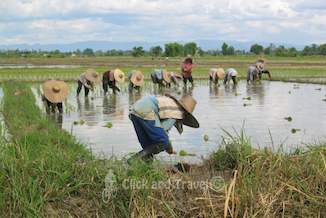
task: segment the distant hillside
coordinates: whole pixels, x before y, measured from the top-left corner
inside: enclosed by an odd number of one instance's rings
[[[105,51],[114,49],[117,50],[132,50],[135,46],[137,47],[142,46],[144,50],[150,50],[150,47],[161,46],[164,52],[165,47],[165,43],[166,44],[175,42],[121,42],[99,41],[84,41],[86,42],[81,42],[66,44],[34,44],[30,45],[26,44],[6,45],[0,45],[0,50],[17,50],[15,49],[24,50],[34,50],[51,51],[58,50],[61,52],[72,52],[78,49],[82,51],[87,48],[91,48],[94,52],[100,50]],[[230,46],[234,46],[235,50],[239,50],[250,51],[251,46],[255,44],[262,45],[264,48],[269,46],[271,42],[241,42],[233,41],[211,40],[199,40],[199,45],[204,51],[213,50],[222,50],[222,46],[224,42]],[[298,45],[282,43],[274,43],[276,48],[282,45],[286,48],[295,47],[299,51],[303,50],[306,45]],[[185,44],[189,42],[179,41],[176,43]],[[198,43],[198,40],[192,42]]]

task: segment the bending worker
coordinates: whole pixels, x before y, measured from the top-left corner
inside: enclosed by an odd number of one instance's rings
[[[89,90],[94,91],[94,83],[100,84],[101,82],[101,78],[100,80],[98,72],[91,68],[88,69],[78,77],[78,81],[77,96],[78,98],[80,91],[81,93],[82,86],[84,86],[85,94],[85,99],[88,99]]]
[[[257,81],[259,72],[260,71],[256,68],[258,67],[252,66],[250,66],[247,70],[247,82],[248,84],[250,83],[254,83],[252,82]]]
[[[106,71],[103,75],[103,79],[102,86],[103,84],[104,96],[108,91],[108,85],[113,91],[113,93],[115,93],[117,89],[120,93],[120,89],[116,86],[116,82],[121,83],[123,83],[125,79],[124,74],[120,69],[114,69],[116,70],[112,70]]]
[[[50,115],[50,108],[53,114],[54,112],[55,114],[56,108],[57,106],[59,113],[63,113],[63,105],[62,103],[66,98],[68,94],[68,90],[69,90],[68,86],[65,82],[61,81],[51,80],[50,81],[46,81],[43,85],[43,91],[42,100],[46,108],[46,112]]]
[[[234,84],[236,85],[238,83],[237,78],[238,73],[234,68],[231,68],[227,69],[225,73],[224,84],[229,83],[230,83],[230,80],[232,77],[233,83]]]
[[[164,83],[163,82],[164,77],[165,77],[165,79],[168,72],[164,69],[163,70],[159,69],[155,69],[151,72],[150,76],[151,75],[152,82],[154,83],[154,89],[158,88],[157,87],[157,83],[159,86],[159,88],[164,87],[165,87]],[[163,74],[164,76],[163,78]]]
[[[211,85],[213,81],[214,85],[215,87],[218,84],[218,80],[224,78],[225,76],[225,72],[223,68],[212,68],[212,70],[211,68],[209,72],[210,80],[210,85]]]
[[[144,76],[142,72],[138,70],[133,70],[128,73],[129,82],[129,88],[128,88],[130,93],[132,93],[134,88],[140,92],[140,87],[143,85],[144,81]]]
[[[192,127],[198,128],[199,124],[192,114],[196,104],[196,101],[189,95],[180,100],[175,99],[172,95],[167,95],[165,96],[147,96],[139,100],[131,107],[129,117],[133,124],[139,141],[143,149],[128,160],[129,165],[130,164],[139,157],[144,161],[150,160],[155,155],[165,150],[169,154],[173,153],[173,149],[169,139],[168,133],[174,125],[180,134],[183,132],[182,124]]]

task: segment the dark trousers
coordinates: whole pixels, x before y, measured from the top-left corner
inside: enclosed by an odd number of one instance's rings
[[[78,84],[77,93],[78,96],[81,91],[83,85],[84,87],[85,93],[85,97],[88,97],[89,91],[89,89],[85,86],[78,80]]]

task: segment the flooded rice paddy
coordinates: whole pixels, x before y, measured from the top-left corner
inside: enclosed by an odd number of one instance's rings
[[[132,124],[128,117],[129,109],[132,104],[142,97],[150,95],[163,95],[169,93],[181,99],[183,95],[192,95],[197,102],[194,114],[200,124],[200,128],[196,129],[184,126],[184,131],[181,136],[174,127],[169,134],[174,149],[178,154],[181,149],[197,156],[187,157],[190,162],[199,161],[200,156],[204,156],[217,149],[224,139],[230,140],[229,134],[234,137],[244,134],[246,139],[250,139],[252,147],[257,148],[269,147],[275,150],[282,146],[286,150],[313,144],[325,140],[326,118],[325,85],[288,83],[272,81],[263,81],[257,85],[249,85],[243,80],[236,86],[232,85],[225,85],[220,82],[220,86],[215,88],[209,86],[209,82],[205,80],[196,80],[196,87],[187,89],[167,88],[160,90],[154,90],[150,81],[146,81],[140,94],[136,93],[128,94],[128,82],[118,85],[122,91],[115,94],[110,93],[104,96],[101,85],[96,85],[94,92],[90,92],[89,100],[85,100],[83,89],[79,97],[76,96],[77,82],[69,83],[69,94],[64,104],[64,111],[63,115],[47,115],[62,128],[70,132],[89,147],[95,155],[103,155],[109,159],[113,154],[119,159],[131,152],[138,152],[141,148]],[[39,106],[46,116],[44,107],[41,101],[42,89],[41,83],[31,85]],[[168,155],[163,151],[159,156],[163,158],[178,159],[176,155]],[[105,127],[108,122],[113,123],[111,128]],[[209,135],[209,141],[204,140],[205,135]]]

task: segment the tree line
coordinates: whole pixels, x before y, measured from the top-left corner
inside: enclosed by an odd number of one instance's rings
[[[209,56],[235,56],[255,54],[256,55],[262,55],[260,54],[287,57],[305,56],[320,55],[326,56],[326,44],[319,45],[313,44],[310,46],[306,46],[302,51],[298,51],[295,47],[286,48],[282,45],[277,48],[271,43],[270,46],[264,48],[262,45],[256,44],[252,45],[249,51],[237,50],[232,46],[230,46],[224,42],[220,50],[220,49],[204,51],[194,42],[187,43],[183,45],[176,42],[174,43],[169,43],[164,45],[164,49],[160,46],[151,47],[149,51],[144,50],[142,46],[134,46],[132,50],[119,50],[113,49],[105,51],[99,50],[94,52],[92,48],[87,48],[82,51],[80,49],[70,52],[61,52],[58,50],[51,51],[37,50],[28,51],[30,50],[0,50],[0,57],[12,57],[16,56],[25,57],[30,57],[30,58],[42,56],[50,58],[53,57],[62,57],[62,58],[73,55],[80,56],[127,56],[142,57],[146,56],[159,57],[183,57],[189,54],[196,57]]]

